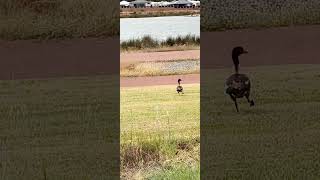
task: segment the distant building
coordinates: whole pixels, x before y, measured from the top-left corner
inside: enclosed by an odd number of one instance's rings
[[[162,1],[160,2],[150,2],[152,8],[153,7],[169,7],[171,3],[166,1]]]
[[[122,8],[126,8],[130,7],[130,2],[126,1],[120,1],[120,7]]]
[[[200,7],[200,1],[198,0],[174,0],[170,2],[166,1],[155,2],[147,0],[136,0],[129,2],[125,0],[121,0],[120,3],[120,7],[123,8],[133,7],[137,8],[154,7],[166,7],[183,8]]]
[[[130,2],[130,6],[137,8],[142,8],[146,7],[150,4],[149,1],[143,0],[138,0]]]
[[[192,1],[194,0],[190,0],[191,3],[193,3],[193,7],[200,7],[200,1],[198,0]]]
[[[189,8],[193,7],[193,3],[187,0],[177,0],[179,1],[175,1],[171,3],[171,6],[177,8]]]

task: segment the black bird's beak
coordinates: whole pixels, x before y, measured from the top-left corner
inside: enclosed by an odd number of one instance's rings
[[[244,50],[243,53],[243,54],[247,54],[249,52]]]

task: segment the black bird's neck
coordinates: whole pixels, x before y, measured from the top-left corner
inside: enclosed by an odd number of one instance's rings
[[[232,57],[235,69],[236,74],[238,74],[239,68],[239,55],[235,54],[232,54]]]

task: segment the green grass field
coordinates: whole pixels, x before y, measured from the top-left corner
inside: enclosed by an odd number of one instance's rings
[[[224,93],[224,81],[233,69],[216,69],[202,72],[201,105],[201,158],[201,170],[210,169],[217,179],[319,179],[320,149],[320,110],[320,65],[284,65],[280,66],[268,66],[241,68],[242,72],[250,76],[252,83],[252,95],[257,105],[250,108],[245,100],[240,100],[240,113],[236,113],[232,101]],[[111,147],[118,135],[115,131],[118,127],[116,122],[118,109],[113,106],[119,97],[114,96],[111,85],[109,76],[66,78],[38,80],[0,81],[0,101],[0,134],[1,150],[0,179],[46,179],[90,179],[111,173],[104,170],[113,164],[110,159]],[[175,92],[175,86],[157,86],[133,88],[121,88],[120,112],[121,138],[120,150],[121,164],[121,175],[123,179],[199,179],[200,173],[200,84],[184,85],[185,94],[180,96]],[[206,178],[207,171],[203,171],[202,178]]]
[[[58,180],[99,179],[102,177],[119,177],[119,173],[117,165],[119,156],[119,118],[118,114],[119,110],[117,103],[119,99],[117,95],[119,89],[111,87],[119,87],[119,81],[116,77],[104,76],[95,77],[63,78],[38,80],[30,80],[0,81],[0,180],[18,180],[23,179],[42,180],[46,179],[53,180]]]
[[[241,68],[240,72],[248,74],[252,82],[252,96],[257,106],[250,107],[245,99],[239,101],[240,113],[236,113],[233,102],[224,92],[224,81],[231,73],[233,69],[207,70],[202,71],[201,78],[201,162],[202,178],[209,178],[218,179],[263,179],[320,179],[320,173],[319,169],[320,161],[320,76],[320,65],[283,65],[279,66],[268,66]]]
[[[200,173],[199,169],[200,147],[199,141],[200,135],[200,88],[199,84],[193,84],[189,85],[184,85],[185,90],[185,94],[180,96],[175,92],[176,85],[166,86],[138,87],[134,88],[121,88],[121,116],[120,120],[121,130],[121,173],[123,179],[137,179],[141,178],[152,179],[199,179]]]

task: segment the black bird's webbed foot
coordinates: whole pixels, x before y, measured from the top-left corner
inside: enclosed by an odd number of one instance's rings
[[[248,102],[250,105],[250,106],[254,106],[255,105],[254,101],[249,99],[249,95],[246,95],[246,98]]]

